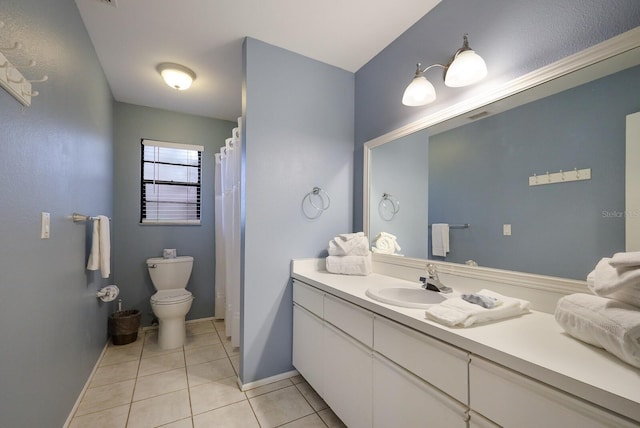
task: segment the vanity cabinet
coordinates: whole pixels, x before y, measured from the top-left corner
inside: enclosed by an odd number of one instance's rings
[[[467,428],[467,365],[468,357],[467,353],[378,316],[353,304],[294,280],[293,365],[348,427],[383,427],[400,426],[404,427]]]
[[[469,374],[470,408],[501,426],[509,427],[536,428],[541,427],[558,428],[571,427],[592,428],[613,427],[617,428],[634,427],[639,425],[563,392],[477,356],[473,356],[470,363]]]

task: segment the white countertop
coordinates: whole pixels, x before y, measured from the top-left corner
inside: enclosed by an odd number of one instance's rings
[[[417,284],[402,279],[376,274],[365,276],[352,276],[332,274],[318,268],[322,264],[316,259],[294,260],[292,264],[292,277],[385,317],[405,325],[564,391],[640,422],[640,370],[629,365],[603,350],[584,343],[567,335],[550,314],[535,311],[522,316],[496,322],[465,328],[449,328],[425,318],[424,310],[399,307],[378,302],[365,295],[368,287]]]

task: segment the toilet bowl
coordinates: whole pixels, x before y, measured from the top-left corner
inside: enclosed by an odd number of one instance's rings
[[[157,291],[150,299],[152,311],[159,321],[158,343],[161,349],[171,349],[183,346],[186,338],[185,317],[191,307],[193,300],[193,294],[185,289],[191,273],[193,262],[193,257],[187,256],[182,256],[170,259],[158,258],[147,259],[147,265],[153,284]]]

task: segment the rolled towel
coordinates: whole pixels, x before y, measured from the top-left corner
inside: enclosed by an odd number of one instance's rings
[[[579,293],[566,296],[559,299],[555,313],[555,318],[559,325],[570,335],[579,340],[604,349],[624,361],[636,367],[640,367],[640,312],[637,308],[619,301],[592,295]]]
[[[635,252],[623,252],[615,253],[613,257],[610,259],[609,264],[616,268],[633,267],[640,268],[640,250]]]
[[[368,237],[362,236],[345,241],[338,237],[333,239],[329,243],[328,252],[330,256],[346,256],[348,255],[365,256],[370,254]]]
[[[396,236],[386,232],[380,232],[376,237],[374,241],[375,242],[372,251],[377,253],[384,254],[395,254],[396,252],[401,250],[401,247],[398,245]]]
[[[597,264],[593,272],[588,275],[587,280],[588,286],[594,294],[601,296],[608,296],[612,293],[632,285],[640,284],[640,268],[615,268],[609,263],[611,258],[603,258]]]
[[[475,324],[507,318],[523,314],[529,312],[530,304],[528,301],[505,296],[487,289],[483,289],[475,294],[492,298],[502,302],[501,304],[490,308],[485,308],[477,304],[471,303],[464,300],[460,297],[452,297],[437,305],[434,305],[427,309],[425,313],[428,318],[450,327],[468,327]]]
[[[355,233],[351,233],[339,234],[337,238],[338,238],[344,241],[348,241],[352,239],[364,237],[364,233],[362,232],[357,232]]]
[[[326,270],[331,273],[351,275],[360,275],[364,276],[369,275],[372,271],[371,255],[366,256],[328,256],[326,259]]]

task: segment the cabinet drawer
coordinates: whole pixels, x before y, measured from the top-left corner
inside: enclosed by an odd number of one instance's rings
[[[402,427],[407,428],[429,427],[434,428],[467,428],[467,407],[397,365],[384,357],[374,353],[373,366],[373,414],[374,428]]]
[[[468,353],[426,335],[403,326],[397,323],[377,316],[374,321],[374,350],[390,359],[462,403],[468,404]]]
[[[589,403],[522,375],[473,355],[469,368],[470,386],[470,408],[503,426],[515,426],[523,428],[554,427],[575,427],[588,428],[611,427],[637,427],[637,425],[619,416],[596,407]]]
[[[323,298],[324,294],[322,291],[293,279],[293,301],[311,312],[321,318],[323,317]]]
[[[359,307],[329,295],[325,295],[324,306],[324,319],[359,341],[370,348],[373,346],[373,314]]]

